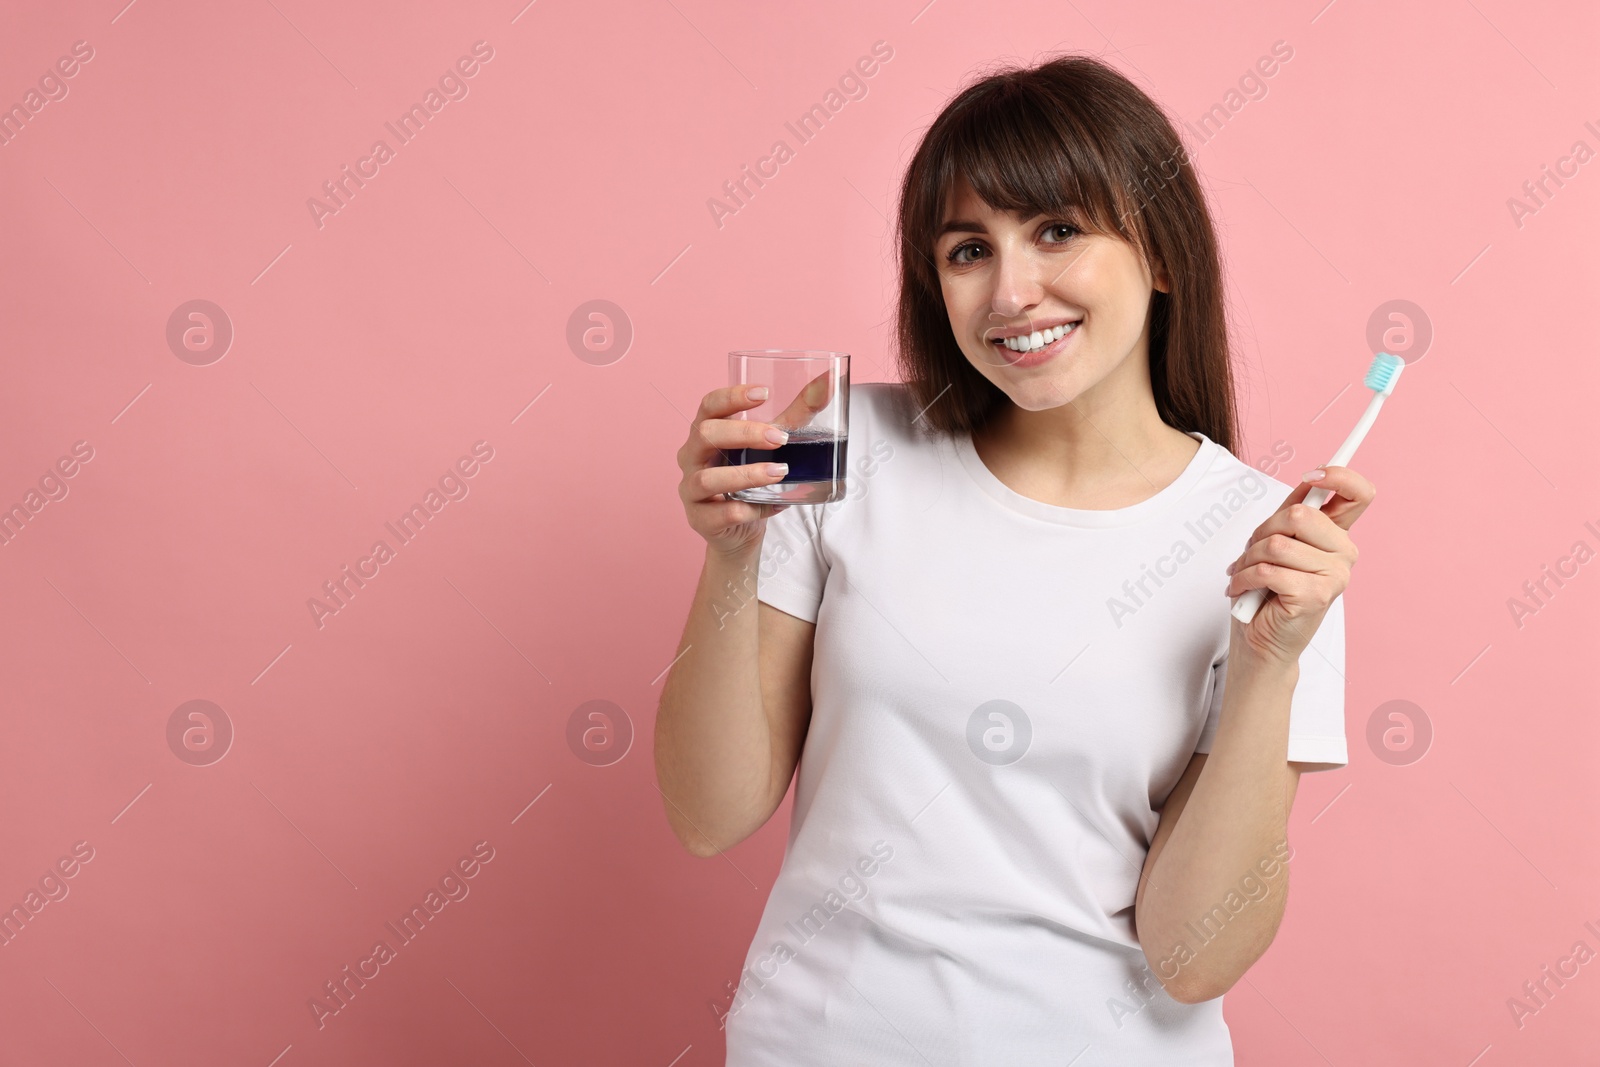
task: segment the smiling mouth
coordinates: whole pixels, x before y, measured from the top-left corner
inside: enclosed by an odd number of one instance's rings
[[[1076,330],[1081,320],[1015,337],[994,339],[990,343],[998,347],[1003,347],[1017,353],[1025,355],[1042,349]]]
[[[1061,355],[1073,342],[1073,338],[1081,324],[1080,320],[1018,337],[991,341],[997,352],[999,359],[997,365],[1020,369],[1032,368],[1049,362]],[[1035,347],[1034,340],[1036,336],[1040,343]]]

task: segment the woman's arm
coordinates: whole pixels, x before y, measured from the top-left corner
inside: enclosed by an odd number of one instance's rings
[[[692,854],[708,858],[732,847],[762,827],[784,799],[792,780],[811,715],[810,674],[815,626],[755,599],[761,546],[759,541],[738,556],[709,550],[680,644],[683,651],[671,666],[657,708],[654,764],[670,828]],[[724,606],[727,588],[749,590],[749,601],[731,613]]]
[[[814,625],[757,600],[759,569],[767,521],[775,507],[727,498],[733,491],[773,483],[784,475],[765,464],[723,465],[717,458],[731,448],[770,447],[764,436],[770,424],[728,417],[765,399],[768,388],[746,384],[716,389],[706,394],[676,459],[683,474],[678,490],[691,526],[707,543],[706,556],[678,653],[669,667],[658,706],[654,742],[655,767],[669,826],[688,850],[698,856],[714,856],[760,828],[781,802],[792,778],[810,715],[809,676]]]
[[[1288,706],[1299,669],[1233,672],[1231,667],[1211,753],[1196,753],[1166,802],[1140,878],[1135,904],[1136,930],[1150,966],[1173,998],[1187,1004],[1212,999],[1227,992],[1273,942],[1287,899],[1286,827],[1301,769],[1283,758],[1288,743]]]
[[[1135,894],[1136,932],[1150,965],[1173,998],[1190,1004],[1224,995],[1271,944],[1284,911],[1288,887],[1286,826],[1301,768],[1287,761],[1290,701],[1299,676],[1299,659],[1332,603],[1345,589],[1358,554],[1347,531],[1376,496],[1372,483],[1347,467],[1332,466],[1310,472],[1273,515],[1254,531],[1245,550],[1229,569],[1231,578],[1223,592],[1230,598],[1254,587],[1273,591],[1249,625],[1231,620],[1227,678],[1210,756],[1197,755],[1167,800]],[[1335,494],[1319,511],[1302,503],[1315,481]]]

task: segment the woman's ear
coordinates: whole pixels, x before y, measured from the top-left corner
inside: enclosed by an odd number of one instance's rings
[[[1171,283],[1163,264],[1157,261],[1154,277],[1154,286],[1155,290],[1165,293],[1170,294],[1171,290]]]

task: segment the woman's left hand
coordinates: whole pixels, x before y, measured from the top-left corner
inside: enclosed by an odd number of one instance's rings
[[[1334,599],[1346,589],[1359,552],[1347,531],[1374,500],[1376,488],[1364,477],[1348,467],[1326,466],[1324,478],[1299,485],[1270,518],[1254,531],[1245,550],[1232,564],[1226,592],[1230,598],[1263,586],[1277,594],[1267,598],[1248,625],[1232,618],[1230,656],[1242,650],[1263,663],[1295,665]],[[1334,494],[1318,511],[1302,503],[1309,491],[1322,485]]]

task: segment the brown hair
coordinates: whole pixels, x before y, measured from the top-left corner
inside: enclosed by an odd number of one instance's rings
[[[1199,431],[1233,453],[1236,412],[1219,251],[1209,212],[1184,146],[1161,108],[1122,74],[1090,55],[1064,55],[1031,68],[1004,67],[965,88],[939,114],[921,141],[902,182],[897,225],[897,250],[901,279],[896,333],[898,366],[918,409],[933,430],[954,433],[980,428],[1010,399],[970,363],[955,341],[932,256],[947,196],[960,176],[994,209],[1060,216],[1087,232],[1113,234],[1135,246],[1147,264],[1165,264],[1171,292],[1152,291],[1149,357],[1154,400],[1162,421],[1182,431]]]

